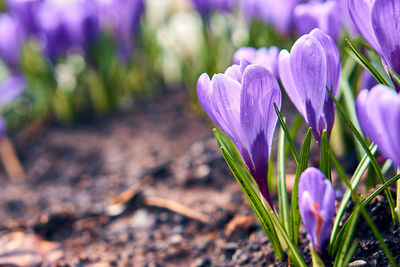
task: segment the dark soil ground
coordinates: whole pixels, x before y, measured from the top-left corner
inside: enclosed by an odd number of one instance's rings
[[[96,119],[70,127],[55,125],[48,126],[40,135],[31,135],[28,130],[24,130],[12,137],[26,172],[26,179],[10,179],[1,171],[0,184],[0,266],[36,266],[40,265],[87,266],[287,266],[286,262],[278,263],[270,246],[240,189],[221,156],[207,120],[188,111],[187,104],[189,100],[185,92],[175,92],[163,95],[151,101],[144,101],[128,112],[116,114],[102,119]],[[360,244],[353,259],[353,266],[386,266],[387,262],[378,244],[360,219]],[[400,235],[399,226],[390,224],[390,217],[385,202],[378,198],[369,209],[383,232],[385,239],[400,262]],[[310,257],[304,232],[301,238],[303,256]],[[293,177],[294,169],[288,168],[288,177]],[[35,136],[32,140],[26,136]]]

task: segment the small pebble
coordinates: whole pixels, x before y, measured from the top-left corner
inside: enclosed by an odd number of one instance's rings
[[[367,262],[363,260],[356,260],[354,261],[350,263],[349,263],[348,267],[355,267],[366,266],[367,264]]]

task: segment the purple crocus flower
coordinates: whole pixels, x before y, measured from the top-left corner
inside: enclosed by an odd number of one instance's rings
[[[21,25],[14,18],[7,14],[0,14],[0,57],[6,64],[12,68],[17,68],[19,64],[21,52],[23,44],[25,37]]]
[[[129,59],[132,53],[132,49],[134,36],[138,29],[139,28],[140,20],[144,10],[144,0],[97,0],[100,10],[100,20],[103,26],[109,30],[116,38],[118,42],[119,55],[125,62]]]
[[[400,167],[400,96],[392,89],[383,85],[377,85],[370,90],[364,89],[359,94],[356,101],[356,109],[357,115],[361,128],[367,137],[378,146],[379,151],[386,157],[392,160],[395,166]]]
[[[234,9],[236,2],[236,0],[192,0],[192,2],[196,10],[204,17],[205,17],[209,16],[212,12],[216,11],[225,12],[230,12]]]
[[[303,35],[310,32],[313,28],[318,28],[320,29],[329,35],[335,40],[337,40],[341,32],[342,26],[343,15],[340,8],[341,7],[339,2],[335,0],[329,0],[325,2],[316,1],[312,1],[308,3],[301,4],[296,7],[294,11],[294,22],[298,34]]]
[[[55,60],[59,57],[63,56],[72,49],[82,50],[83,49],[87,49],[88,45],[96,38],[99,32],[99,27],[98,18],[92,8],[92,1],[71,1],[67,2],[53,1],[45,1],[41,6],[38,15],[39,24],[43,46],[46,53],[51,60]]]
[[[288,35],[291,31],[291,27],[293,22],[293,13],[294,9],[302,0],[278,0],[280,1],[272,0],[247,0],[240,2],[240,7],[244,15],[247,20],[254,19],[259,19],[265,23],[273,25],[277,30],[279,32],[284,35]]]
[[[384,65],[388,65],[393,70],[397,73],[400,74],[400,3],[398,0],[349,0],[348,5],[351,17],[354,23],[362,36],[381,57]],[[397,92],[400,92],[400,87],[394,82]]]
[[[207,74],[202,74],[197,83],[197,92],[200,103],[204,110],[213,122],[234,142],[240,153],[245,164],[257,183],[262,194],[272,207],[272,204],[268,188],[267,178],[269,157],[271,152],[272,139],[277,120],[277,116],[274,109],[274,102],[280,109],[281,101],[281,92],[278,84],[272,73],[262,66],[252,64],[242,68],[238,65],[234,65],[227,69],[224,74],[215,74],[211,81]]]
[[[42,0],[7,0],[7,7],[10,12],[20,23],[23,27],[25,32],[28,34],[36,34],[38,31],[37,13],[42,2]]]
[[[242,61],[245,61],[252,64],[257,64],[261,65],[265,67],[277,77],[279,76],[278,63],[279,53],[279,49],[273,46],[268,49],[264,48],[257,49],[250,47],[243,47],[237,50],[233,57],[233,63],[240,65]]]
[[[324,251],[329,242],[333,224],[333,219],[335,215],[335,193],[331,184],[321,171],[312,167],[304,171],[300,177],[299,186],[298,197],[300,213],[307,232],[307,237],[312,244],[314,250],[321,256],[324,254]]]
[[[295,42],[290,53],[286,50],[282,50],[279,56],[279,72],[282,83],[289,97],[312,130],[317,142],[321,141],[322,130],[326,129],[329,137],[334,123],[334,104],[326,89],[327,86],[335,96],[339,88],[340,72],[341,66],[339,52],[337,47],[331,37],[330,37],[319,29],[315,29],[308,34],[304,35]]]

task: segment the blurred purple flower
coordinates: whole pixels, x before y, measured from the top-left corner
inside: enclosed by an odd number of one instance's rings
[[[139,27],[141,17],[144,11],[144,0],[97,0],[100,10],[100,20],[103,26],[109,30],[117,38],[120,57],[125,61],[129,59],[132,53],[134,36]]]
[[[236,0],[192,0],[192,2],[196,10],[204,17],[205,17],[209,16],[212,12],[216,11],[225,12],[231,12],[234,8],[236,4]]]
[[[294,20],[296,28],[298,34],[301,35],[308,33],[315,28],[319,28],[320,29],[329,35],[335,40],[337,40],[340,34],[342,29],[342,25],[344,17],[340,8],[341,7],[339,2],[335,0],[329,0],[324,2],[318,1],[312,1],[308,3],[301,4],[296,7],[294,11]]]
[[[329,138],[334,122],[334,104],[326,89],[327,86],[335,96],[339,86],[341,63],[338,49],[331,37],[318,29],[314,29],[310,34],[303,35],[294,44],[290,53],[286,50],[281,51],[279,57],[279,72],[282,83],[289,97],[312,130],[318,143],[321,139],[322,131],[326,128]]]
[[[0,138],[3,138],[7,133],[7,126],[5,121],[4,121],[3,117],[0,116]]]
[[[26,84],[24,78],[20,75],[12,75],[5,79],[0,85],[0,107],[2,107],[9,104],[22,94],[26,86]],[[7,126],[3,118],[0,115],[0,138],[1,138],[6,135],[7,130]]]
[[[245,164],[257,183],[262,194],[272,207],[267,181],[268,165],[271,150],[272,140],[277,120],[277,116],[274,109],[274,102],[280,109],[281,103],[281,94],[279,86],[274,76],[264,67],[257,65],[248,65],[244,70],[238,65],[233,65],[223,74],[215,74],[211,81],[207,74],[202,74],[197,83],[197,92],[200,103],[204,110],[213,122],[234,142],[240,153]]]
[[[17,68],[20,61],[20,57],[25,35],[24,36],[23,30],[20,24],[14,18],[7,14],[1,14],[0,17],[0,58],[8,65],[12,68]]]
[[[273,73],[275,77],[279,77],[278,63],[279,53],[279,49],[273,46],[268,49],[264,48],[257,49],[250,47],[243,47],[237,50],[233,57],[233,63],[240,65],[242,61],[248,62],[248,64],[256,64],[261,65],[268,69],[269,71]]]
[[[335,193],[331,184],[321,171],[312,167],[304,171],[300,177],[299,186],[299,192],[298,196],[299,200],[299,207],[301,216],[307,232],[307,237],[312,244],[314,250],[321,256],[324,254],[324,251],[329,242],[333,224],[333,219],[335,215]]]
[[[383,85],[377,85],[370,90],[366,89],[362,90],[359,94],[356,101],[356,109],[357,115],[361,128],[367,137],[378,146],[378,148],[384,156],[392,160],[395,166],[400,167],[400,96],[392,89]]]
[[[240,7],[243,13],[247,20],[254,19],[259,19],[265,23],[273,25],[280,33],[286,35],[290,33],[293,22],[293,13],[294,9],[302,0],[278,0],[280,1],[272,0],[247,0],[240,2]]]
[[[99,26],[97,14],[96,14],[93,1],[87,0],[89,1],[72,1],[68,2],[52,1],[45,1],[41,6],[38,15],[39,26],[41,34],[41,39],[46,53],[51,60],[55,60],[59,57],[63,56],[72,49],[82,50],[83,49],[87,49],[88,45],[95,40],[99,32]]]
[[[0,106],[3,106],[9,104],[19,96],[21,95],[24,90],[26,86],[25,80],[24,80],[23,76],[19,75],[12,75],[7,78],[1,83],[0,88]]]
[[[388,66],[397,73],[400,74],[400,2],[397,0],[349,0],[348,3],[350,14],[354,23],[363,37],[382,58],[383,64]],[[398,92],[400,92],[400,87],[394,82],[395,85]]]
[[[13,16],[20,22],[24,29],[27,34],[36,34],[38,31],[37,13],[41,4],[44,0],[7,0],[7,5],[8,9]]]

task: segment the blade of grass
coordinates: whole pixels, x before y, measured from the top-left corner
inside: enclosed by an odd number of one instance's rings
[[[294,265],[297,266],[306,267],[305,263],[296,247],[291,240],[284,227],[280,222],[274,211],[265,200],[260,198],[261,194],[256,192],[254,188],[251,185],[250,180],[254,180],[248,171],[244,166],[243,162],[234,162],[234,160],[230,154],[229,148],[236,152],[232,153],[238,153],[236,148],[230,139],[225,136],[221,131],[214,129],[214,132],[219,145],[221,146],[221,151],[227,163],[241,187],[253,210],[256,214],[265,232],[269,239],[277,257],[280,261],[283,255],[282,246],[288,247],[290,251],[289,255]],[[280,236],[283,240],[279,240]]]
[[[342,70],[342,74],[340,78],[340,86],[338,94],[338,99],[342,97],[347,113],[357,129],[360,131],[360,128],[356,114],[355,105],[355,100],[349,81],[350,76],[353,71],[356,64],[355,60],[353,58],[349,57],[345,62]],[[361,145],[357,141],[356,137],[353,136],[356,150],[359,157],[361,159],[364,153]]]
[[[357,206],[353,212],[354,216],[349,220],[349,224],[344,228],[342,229],[345,229],[345,233],[343,242],[341,242],[337,253],[334,262],[334,267],[339,267],[344,266],[345,259],[349,257],[349,256],[348,252],[350,248],[352,243],[351,240],[353,239],[355,232],[359,215],[360,208]]]
[[[214,129],[214,133],[218,143],[220,145],[221,151],[229,167],[237,180],[250,204],[254,212],[259,220],[262,227],[265,233],[268,237],[276,255],[279,260],[283,257],[283,250],[276,232],[269,215],[264,205],[260,199],[258,194],[254,190],[253,184],[256,182],[249,182],[253,179],[241,162],[236,162],[231,155],[238,153],[231,140],[224,135],[220,130]]]
[[[291,234],[290,227],[289,211],[288,196],[286,187],[285,168],[285,159],[284,155],[285,141],[285,134],[282,126],[279,132],[278,146],[277,155],[277,167],[278,189],[279,211],[281,221],[285,227],[286,231]],[[286,121],[285,119],[284,117],[284,121]]]
[[[379,231],[369,215],[365,208],[362,204],[361,199],[356,192],[352,189],[351,185],[347,179],[343,179],[339,176],[343,182],[351,191],[351,195],[356,205],[360,210],[360,212],[369,226],[373,233],[375,237],[378,241],[388,260],[392,266],[397,266],[397,265],[389,249],[383,239]],[[339,266],[344,266],[343,264],[345,257],[345,256],[339,258]],[[345,242],[345,246],[349,247],[351,246],[348,246]],[[348,247],[346,250],[348,251]]]
[[[333,228],[330,242],[331,254],[335,252],[337,243],[336,234],[339,228],[340,223],[344,214],[346,208],[351,198],[351,193],[349,188],[347,188],[345,193],[340,204],[334,220]],[[363,175],[367,169],[370,164],[370,160],[368,155],[364,155],[364,156],[357,167],[351,179],[351,188],[355,189],[360,181]],[[332,163],[333,161],[334,166],[338,173],[343,179],[347,179],[347,177],[338,161],[333,153],[331,153]],[[376,152],[377,146],[370,145],[372,155]]]
[[[378,195],[385,189],[396,182],[396,181],[400,180],[400,174],[395,176],[390,179],[384,184],[381,186],[364,200],[360,206],[364,207],[367,205]],[[338,246],[338,244],[341,239],[344,234],[345,236],[344,230],[349,222],[355,214],[351,214],[347,220],[344,223],[342,227],[338,233],[335,240],[334,245]],[[334,252],[330,253],[332,255],[337,250],[335,249],[330,250]]]
[[[388,66],[387,67],[387,68],[391,76],[395,82],[396,82],[399,87],[400,85],[400,76],[395,72]]]
[[[298,203],[298,185],[300,176],[303,171],[307,168],[308,164],[309,154],[312,135],[312,130],[313,129],[309,128],[303,143],[300,153],[299,165],[297,166],[295,179],[294,183],[291,197],[292,225],[292,234],[294,242],[297,246],[298,240],[300,220],[300,213]]]
[[[327,132],[326,130],[323,130],[320,146],[320,169],[323,174],[327,177],[330,182],[331,180],[330,159],[329,152],[329,143],[328,139]]]
[[[286,137],[287,140],[291,148],[293,156],[296,162],[297,165],[299,161],[299,158],[297,150],[291,137],[286,125],[280,112],[278,108],[274,102],[274,107],[280,123],[285,133]]]
[[[371,161],[371,163],[379,178],[381,183],[384,184],[386,181],[378,164],[375,158],[372,154],[362,136],[348,117],[345,112],[343,108],[331,92],[328,87],[327,89],[331,97],[335,103],[342,116],[350,127],[357,139],[360,143]],[[389,204],[392,218],[394,221],[396,218],[396,214],[394,210],[394,202],[389,190],[385,189],[385,194]]]
[[[378,82],[378,83],[383,84],[387,86],[390,86],[383,77],[369,61],[356,49],[348,39],[346,39],[346,42],[349,47],[354,54],[349,53],[351,56],[355,55],[355,58],[358,63],[367,70],[371,73]]]
[[[298,113],[295,118],[291,126],[290,127],[289,132],[290,136],[297,136],[298,133],[302,126],[304,121],[302,116]],[[290,146],[287,142],[285,145],[285,159],[287,159],[291,150],[290,147]]]

